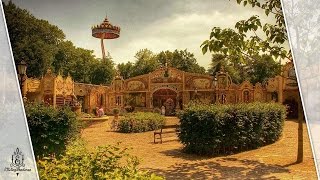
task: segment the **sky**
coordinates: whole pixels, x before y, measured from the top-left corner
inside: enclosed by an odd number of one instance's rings
[[[181,50],[185,49],[194,54],[199,64],[207,69],[209,66],[211,57],[210,53],[203,55],[200,46],[204,40],[208,40],[212,27],[233,28],[237,21],[246,19],[254,15],[259,15],[263,22],[273,22],[272,18],[266,17],[263,11],[257,8],[245,7],[237,4],[235,0],[200,0],[196,1],[190,0],[92,0],[70,0],[66,1],[62,0],[11,0],[21,8],[26,9],[38,18],[46,20],[62,29],[66,36],[66,39],[72,41],[75,46],[87,49],[94,50],[94,54],[98,57],[102,57],[100,44],[100,40],[91,36],[91,27],[102,22],[107,14],[109,21],[114,25],[120,26],[121,30],[119,39],[105,40],[105,49],[109,52],[116,64],[135,60],[134,55],[141,49],[149,49],[155,53],[168,50],[172,51],[176,49]]]

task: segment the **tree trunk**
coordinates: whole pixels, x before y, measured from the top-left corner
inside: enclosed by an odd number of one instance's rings
[[[298,111],[299,111],[298,116],[298,144],[297,155],[297,159],[296,163],[301,163],[303,160],[303,113],[304,115],[303,111],[302,104],[301,102],[297,105],[299,106]]]

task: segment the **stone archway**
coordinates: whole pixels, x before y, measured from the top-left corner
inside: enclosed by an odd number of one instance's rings
[[[291,97],[289,98],[288,98],[282,103],[287,106],[287,118],[290,119],[297,119],[298,117],[298,113],[299,115],[298,110],[299,110],[298,107],[298,102],[294,99],[296,98]]]
[[[152,95],[153,105],[154,108],[161,108],[163,105],[165,108],[165,115],[169,116],[171,115],[175,115],[175,109],[177,102],[177,97],[178,93],[175,91],[171,89],[167,88],[163,88],[155,91],[154,91]]]

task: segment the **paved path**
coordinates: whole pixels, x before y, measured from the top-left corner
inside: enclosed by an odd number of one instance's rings
[[[99,122],[88,127],[83,131],[82,136],[88,143],[88,148],[92,148],[100,145],[113,144],[122,141],[122,146],[131,147],[130,154],[137,156],[142,160],[140,168],[149,170],[163,176],[167,179],[309,179],[316,179],[316,173],[307,132],[304,125],[304,162],[299,164],[295,164],[297,149],[297,132],[298,124],[294,121],[286,121],[283,138],[275,143],[258,149],[223,157],[209,158],[186,154],[181,152],[182,145],[177,141],[177,137],[173,134],[165,135],[163,144],[153,144],[153,132],[140,133],[134,134],[124,134],[109,131],[109,121],[105,122]],[[179,121],[177,118],[167,118],[167,122],[173,124]]]

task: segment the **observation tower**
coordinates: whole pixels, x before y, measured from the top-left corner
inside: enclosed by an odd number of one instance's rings
[[[92,29],[92,36],[101,40],[101,41],[102,59],[105,60],[106,54],[105,56],[104,40],[105,39],[115,39],[119,37],[120,35],[120,27],[112,25],[108,20],[107,15],[104,20],[101,24],[93,26]]]

